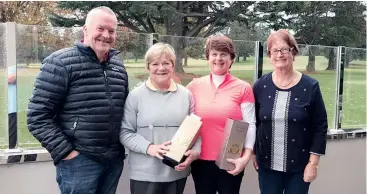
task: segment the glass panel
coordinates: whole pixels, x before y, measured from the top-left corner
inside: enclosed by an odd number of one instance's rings
[[[270,59],[267,55],[267,42],[264,42],[263,45],[263,60],[262,75],[267,74],[265,73],[269,73],[273,71],[273,67],[270,61]]]
[[[37,75],[39,73],[42,60],[53,52],[63,48],[69,47],[73,45],[74,41],[81,39],[81,28],[58,28],[39,26],[17,25],[17,76],[18,80],[17,89],[17,96],[18,102],[17,106],[18,110],[18,137],[19,147],[30,147],[39,146],[39,142],[29,133],[26,121],[26,112],[31,94],[34,86],[34,82]]]
[[[181,84],[185,86],[192,81],[193,78],[204,76],[210,74],[210,69],[207,62],[205,54],[205,46],[206,38],[192,37],[183,37],[173,36],[159,35],[159,41],[168,43],[175,49],[176,57],[176,74],[177,78]],[[254,56],[255,50],[255,42],[247,41],[234,41],[236,49],[236,57],[230,71],[233,75],[252,84],[254,79],[255,61]],[[179,63],[179,59],[181,59],[182,69],[177,64]]]
[[[17,25],[17,101],[19,147],[39,146],[39,142],[30,135],[26,125],[26,112],[36,77],[40,69],[42,60],[56,50],[72,46],[75,41],[82,39],[82,28],[58,28],[38,26]],[[175,80],[185,86],[194,78],[208,75],[210,71],[205,56],[205,38],[193,37],[183,37],[153,34],[141,34],[118,31],[115,48],[121,51],[118,56],[123,60],[129,75],[129,86],[131,90],[147,79],[148,73],[144,59],[144,55],[154,41],[168,43],[174,48],[177,58]],[[329,128],[334,128],[334,115],[336,88],[336,64],[337,48],[331,47],[304,45],[299,45],[300,51],[294,62],[295,69],[314,78],[319,81],[328,114]],[[344,77],[343,112],[342,128],[349,128],[366,127],[366,115],[365,111],[366,105],[366,49],[347,48],[346,52],[349,62],[345,68]],[[255,42],[249,41],[234,40],[236,48],[236,57],[230,71],[235,76],[252,84],[254,79],[255,63]],[[7,90],[7,70],[5,66],[5,46],[1,46],[0,51],[0,125],[0,145],[7,146],[7,119],[8,105],[6,100]],[[269,58],[266,54],[266,43],[264,43],[264,56],[263,75],[274,70]],[[5,45],[5,24],[0,24],[0,45]]]
[[[200,77],[209,73],[209,69],[206,62],[205,57],[205,38],[201,38],[185,37],[177,36],[159,35],[159,42],[164,42],[170,44],[174,48],[176,57],[176,61],[175,74],[174,79],[179,83],[184,86],[190,83],[194,79],[192,78]]]
[[[346,62],[344,70],[343,93],[342,128],[345,129],[362,128],[366,128],[366,53],[367,49],[346,48]]]
[[[236,58],[231,68],[231,73],[238,78],[239,78],[251,84],[253,84],[254,81],[256,60],[255,57],[255,50],[256,42],[252,41],[248,41],[236,40],[234,42],[236,50]]]
[[[336,47],[319,46],[299,44],[299,52],[295,59],[293,64],[295,69],[309,76],[314,78],[319,81],[320,86],[327,112],[329,129],[334,128],[335,111],[336,95],[336,73],[335,69],[336,65],[337,49]],[[263,75],[273,71],[273,67],[270,59],[266,54],[266,44],[264,44],[264,56]]]
[[[148,76],[148,72],[145,67],[145,63],[144,58],[146,52],[151,46],[153,41],[152,34],[145,34],[131,33],[122,31],[118,31],[117,36],[115,48],[122,52],[118,55],[123,62],[125,66],[128,73],[129,81],[129,87],[130,91],[144,82]]]
[[[37,143],[37,141],[29,132],[27,127],[26,112],[29,100],[33,87],[35,77],[39,70],[40,64],[38,60],[37,27],[35,26],[17,25],[17,90],[17,113],[18,135],[18,143],[19,147],[24,147],[24,144]]]
[[[2,23],[0,23],[0,148],[7,148],[8,140],[7,136],[8,126],[8,119],[7,113],[8,115],[7,98],[7,78],[6,57],[6,47],[5,43],[6,37],[6,24]]]

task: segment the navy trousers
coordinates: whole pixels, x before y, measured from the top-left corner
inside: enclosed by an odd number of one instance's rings
[[[303,177],[303,172],[282,172],[264,168],[260,166],[258,171],[259,185],[261,194],[284,194],[298,194],[307,194],[309,189],[310,183],[308,183],[304,182]]]

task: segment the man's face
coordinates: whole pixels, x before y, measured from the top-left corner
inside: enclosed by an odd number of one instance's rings
[[[84,37],[84,44],[88,45],[89,46],[96,52],[97,56],[100,56],[105,54],[115,45],[116,36],[117,20],[115,16],[109,13],[107,13],[103,11],[97,11],[99,12],[95,13],[89,25],[83,27]]]

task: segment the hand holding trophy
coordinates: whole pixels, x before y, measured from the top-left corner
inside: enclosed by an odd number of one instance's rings
[[[221,150],[218,155],[216,162],[216,164],[220,169],[227,170],[229,174],[235,175],[239,174],[244,168],[247,165],[248,161],[246,158],[242,158],[243,145],[244,145],[248,129],[249,124],[243,121],[233,120],[231,118],[227,118],[227,119],[224,131],[225,131],[224,138],[221,148]]]
[[[184,120],[175,134],[171,141],[171,145],[169,147],[169,151],[163,154],[163,158],[162,162],[167,165],[178,170],[182,170],[186,168],[193,160],[197,158],[199,154],[195,151],[191,149],[193,145],[196,141],[198,137],[200,128],[202,124],[199,117],[193,115],[186,116],[185,120]]]
[[[158,145],[153,144],[149,145],[148,150],[147,148],[147,152],[150,156],[160,158],[158,159],[163,159],[162,155],[166,153],[168,150],[169,152],[169,148],[168,146],[172,143],[169,141],[162,144]]]

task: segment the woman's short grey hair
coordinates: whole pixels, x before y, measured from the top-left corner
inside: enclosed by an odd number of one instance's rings
[[[102,11],[106,13],[108,13],[115,16],[116,18],[116,15],[109,7],[105,6],[101,6],[94,8],[92,10],[91,9],[87,15],[85,22],[85,26],[90,26],[91,22],[92,24],[93,18],[96,14],[97,13],[99,12],[97,11]]]
[[[160,57],[163,55],[172,62],[172,63],[175,67],[176,55],[175,57],[175,52],[172,46],[166,43],[157,43],[155,44],[149,48],[145,55],[145,58],[146,66],[149,70],[149,64],[153,61],[159,57]]]

